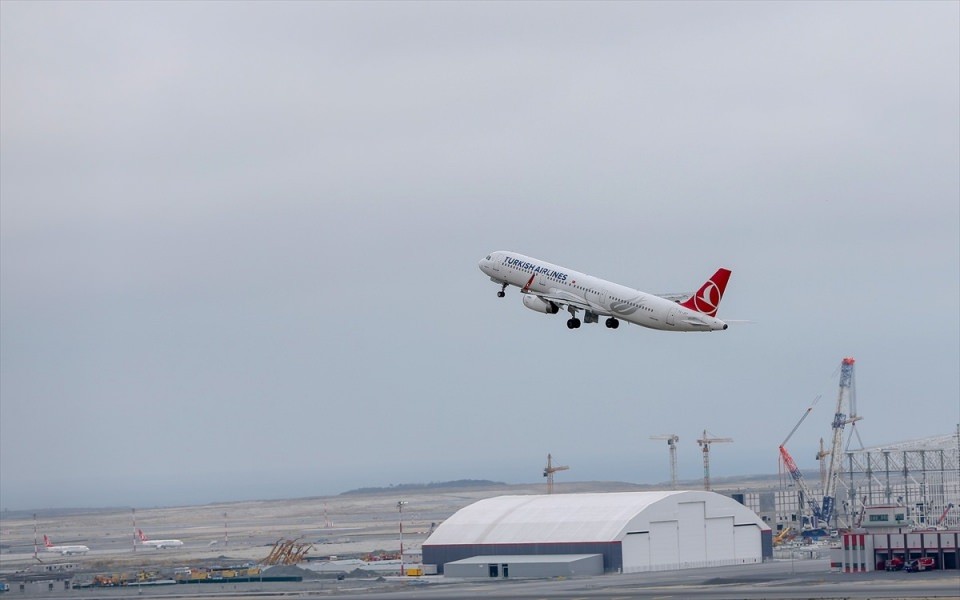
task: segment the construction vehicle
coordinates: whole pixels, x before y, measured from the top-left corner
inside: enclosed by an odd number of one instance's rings
[[[799,489],[803,497],[803,502],[807,509],[809,519],[807,523],[810,528],[816,529],[819,523],[822,518],[820,506],[807,486],[800,470],[784,445],[780,445],[779,449],[781,460]]]
[[[819,394],[809,406],[779,447],[780,458],[782,463],[786,468],[802,494],[802,501],[801,506],[806,506],[808,520],[806,529],[816,529],[822,517],[820,506],[805,483],[802,473],[786,448],[786,444],[792,437],[820,399]]]
[[[793,527],[787,526],[773,538],[773,544],[778,545],[782,544],[788,538],[791,531]]]
[[[854,379],[854,358],[849,357],[842,359],[837,404],[832,426],[833,430],[833,438],[829,456],[829,464],[825,483],[821,509],[821,518],[828,527],[834,516],[836,500],[835,496],[836,484],[838,479],[841,459],[840,454],[843,430],[845,425],[854,423],[860,419],[856,414]],[[849,417],[844,411],[849,409]]]

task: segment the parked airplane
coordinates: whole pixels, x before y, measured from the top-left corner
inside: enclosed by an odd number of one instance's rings
[[[183,541],[174,539],[160,540],[149,540],[139,527],[136,533],[141,544],[145,546],[150,546],[157,549],[174,548],[183,546]]]
[[[727,330],[728,324],[716,318],[717,309],[732,271],[721,268],[694,294],[675,297],[653,295],[510,251],[495,251],[478,262],[480,270],[501,286],[498,297],[504,297],[507,286],[512,285],[521,288],[523,305],[544,314],[556,314],[563,306],[571,314],[566,326],[570,329],[580,328],[581,322],[576,313],[583,310],[585,323],[597,323],[601,315],[606,317],[606,328],[617,329],[620,320],[650,328],[668,331],[704,331]]]
[[[46,534],[43,537],[46,550],[50,552],[58,552],[63,555],[80,554],[86,554],[90,549],[84,545],[53,545]]]

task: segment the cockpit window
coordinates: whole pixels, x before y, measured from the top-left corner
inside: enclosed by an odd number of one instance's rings
[[[486,260],[491,260],[491,255],[487,255],[486,258]]]

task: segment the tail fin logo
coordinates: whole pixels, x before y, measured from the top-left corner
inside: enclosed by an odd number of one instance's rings
[[[721,294],[718,286],[711,278],[703,287],[694,298],[694,304],[697,311],[703,313],[713,316],[716,312],[721,298]]]
[[[691,297],[681,303],[681,306],[712,317],[716,316],[717,310],[723,295],[731,273],[728,269],[721,268]]]

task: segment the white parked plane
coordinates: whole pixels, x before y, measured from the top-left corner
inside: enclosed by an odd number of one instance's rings
[[[43,537],[46,550],[50,552],[58,552],[63,555],[82,554],[89,552],[89,548],[84,545],[53,545],[46,534]]]
[[[582,309],[586,323],[596,323],[601,315],[607,317],[605,323],[608,328],[617,329],[620,320],[650,328],[668,331],[704,331],[727,330],[728,324],[716,318],[717,309],[732,271],[721,268],[695,293],[680,302],[684,297],[657,296],[509,251],[495,251],[479,261],[479,269],[502,287],[497,296],[504,297],[507,286],[512,285],[521,288],[523,305],[544,314],[556,314],[563,306],[572,316],[567,321],[568,328],[577,329],[582,324],[576,313]]]
[[[157,549],[174,548],[183,546],[183,541],[174,539],[160,540],[149,540],[139,527],[137,530],[137,535],[141,544],[145,546],[150,546]]]

